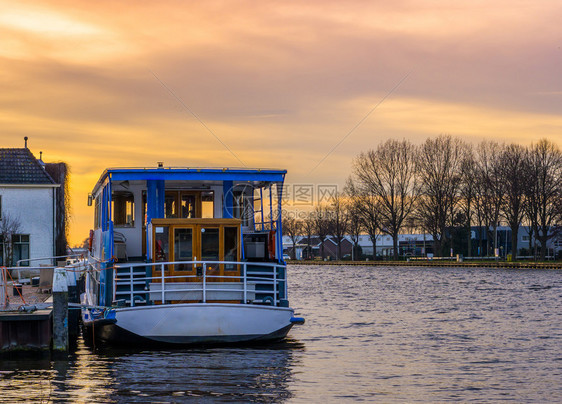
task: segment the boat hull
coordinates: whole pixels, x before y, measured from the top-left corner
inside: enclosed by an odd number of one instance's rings
[[[283,339],[292,327],[293,309],[287,308],[253,305],[210,303],[195,303],[191,304],[179,304],[144,306],[115,309],[115,322],[91,323],[84,322],[85,334],[94,335],[96,339],[112,344],[150,344],[173,345],[208,344],[224,344],[275,341]]]

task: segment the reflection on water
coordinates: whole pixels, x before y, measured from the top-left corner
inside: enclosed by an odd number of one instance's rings
[[[2,402],[28,401],[35,402],[67,401],[90,402],[177,402],[196,397],[201,401],[226,402],[273,402],[290,398],[289,385],[294,364],[293,351],[302,349],[302,345],[290,340],[283,343],[267,345],[255,348],[189,349],[161,351],[101,350],[92,351],[80,343],[76,352],[66,361],[32,360],[2,361],[0,372],[2,379]]]
[[[0,361],[0,401],[56,402],[65,401],[92,402],[271,402],[328,403],[346,401],[409,402],[475,401],[562,402],[562,270],[510,270],[451,268],[399,268],[290,266],[290,302],[306,320],[306,325],[294,327],[286,343],[254,347],[166,350],[90,350],[80,343],[77,352],[64,361],[36,360]]]

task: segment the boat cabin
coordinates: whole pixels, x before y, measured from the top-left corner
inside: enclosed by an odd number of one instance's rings
[[[222,168],[179,168],[159,166],[153,168],[118,168],[105,170],[89,196],[88,203],[94,206],[94,227],[90,235],[91,256],[100,266],[98,296],[100,305],[124,304],[130,306],[141,304],[156,304],[207,301],[226,302],[251,300],[258,303],[269,297],[277,304],[283,305],[286,284],[276,284],[268,295],[247,278],[252,273],[284,280],[284,262],[282,256],[281,204],[285,170],[236,169]],[[214,290],[196,286],[208,282],[214,283]],[[237,288],[236,284],[243,284],[243,294]]]

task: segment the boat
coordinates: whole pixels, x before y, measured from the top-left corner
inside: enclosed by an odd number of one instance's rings
[[[88,204],[94,207],[94,229],[89,232],[89,270],[85,273],[80,297],[84,336],[90,341],[121,345],[142,344],[173,345],[251,343],[283,340],[294,325],[304,323],[304,318],[295,316],[287,295],[287,267],[283,258],[282,235],[282,205],[285,170],[222,168],[165,167],[160,162],[156,167],[132,168],[108,168],[101,175],[88,198]]]

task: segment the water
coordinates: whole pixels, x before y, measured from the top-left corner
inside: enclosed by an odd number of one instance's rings
[[[469,401],[562,402],[562,270],[509,270],[487,269],[338,267],[332,266],[290,266],[290,302],[307,321],[305,325],[293,328],[287,342],[253,348],[186,349],[165,351],[115,350],[92,351],[80,344],[77,352],[66,361],[34,360],[2,361],[0,367],[0,400],[7,402],[186,402],[338,402],[363,401],[386,402],[416,402]]]

